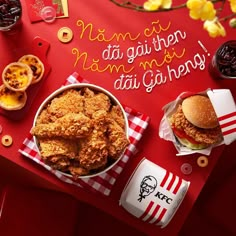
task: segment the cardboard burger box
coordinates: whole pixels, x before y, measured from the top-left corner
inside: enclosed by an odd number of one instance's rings
[[[148,160],[145,157],[140,163],[130,178],[122,193],[120,200],[120,205],[124,208],[130,213],[141,220],[158,226],[164,228],[170,221],[179,207],[185,196],[189,187],[190,183],[179,177],[171,172]]]

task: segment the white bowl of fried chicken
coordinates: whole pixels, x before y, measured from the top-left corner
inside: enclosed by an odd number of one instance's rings
[[[128,129],[128,121],[122,106],[115,96],[106,90],[98,86],[85,83],[81,83],[64,86],[54,92],[48,97],[44,101],[40,106],[36,114],[31,132],[34,137],[35,142],[43,161],[48,165],[66,175],[76,178],[84,178],[96,176],[107,171],[115,165],[120,159],[129,144]]]

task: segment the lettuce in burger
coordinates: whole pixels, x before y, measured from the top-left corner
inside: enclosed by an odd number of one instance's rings
[[[183,145],[191,149],[203,149],[220,142],[222,139],[222,135],[218,120],[215,112],[210,100],[207,96],[201,95],[193,95],[182,100],[182,104],[179,104],[176,110],[169,119],[171,127],[178,141]]]

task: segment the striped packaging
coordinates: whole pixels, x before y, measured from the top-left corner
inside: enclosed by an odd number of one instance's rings
[[[190,183],[163,168],[144,158],[140,163],[129,180],[122,193],[120,200],[120,205],[126,209],[130,213],[145,222],[156,225],[162,228],[166,227],[172,218],[179,207],[185,196],[188,190]]]
[[[207,92],[208,96],[210,99],[218,118],[219,122],[222,132],[224,140],[224,143],[227,145],[231,144],[232,142],[236,140],[236,105],[233,97],[230,90],[228,89],[218,89],[214,90],[208,90]]]

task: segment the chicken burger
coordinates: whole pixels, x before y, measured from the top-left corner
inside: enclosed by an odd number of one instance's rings
[[[203,149],[220,142],[222,139],[222,135],[218,120],[215,112],[210,100],[207,96],[201,95],[194,95],[184,99],[182,103],[183,104],[179,104],[176,110],[169,119],[170,123],[172,129],[174,134],[181,144],[191,149]]]

